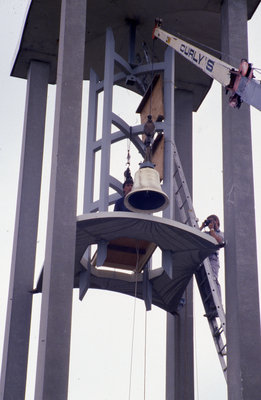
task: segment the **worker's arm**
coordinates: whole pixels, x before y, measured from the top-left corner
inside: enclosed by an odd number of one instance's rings
[[[213,229],[215,228],[211,228],[209,233],[212,237],[216,239],[216,241],[220,244],[222,244],[224,241],[223,237],[217,232]]]

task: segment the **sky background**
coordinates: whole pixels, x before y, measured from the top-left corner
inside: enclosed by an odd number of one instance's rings
[[[144,399],[144,390],[147,399],[154,400],[164,399],[165,389],[165,348],[166,316],[165,312],[155,307],[146,315],[143,302],[120,294],[90,290],[82,302],[78,302],[78,292],[74,293],[75,299],[74,303],[69,391],[69,400],[81,398],[100,400]],[[0,355],[2,350],[12,248],[23,122],[26,81],[10,77],[10,72],[28,4],[28,0],[0,0],[0,47],[1,51],[0,72],[0,180],[1,193],[0,200],[0,294]],[[223,230],[222,156],[221,109],[221,87],[215,82],[199,111],[193,115],[194,132],[193,153],[194,177],[194,208],[200,221],[213,212],[219,216]],[[213,400],[226,400],[226,385],[206,320],[203,316],[204,312],[195,286],[195,400],[202,400]],[[52,139],[52,130],[55,90],[50,86],[48,93],[48,105],[42,186],[42,194],[36,265],[36,280],[43,264]],[[261,165],[260,155],[261,137],[261,113],[251,108],[254,177],[258,258],[260,265],[261,231],[261,183],[260,179]],[[33,400],[34,375],[36,360],[40,303],[41,295],[34,296],[33,314],[26,400]],[[140,100],[139,96],[119,89],[114,94],[114,111],[132,125],[139,124],[139,116],[135,113]],[[256,68],[261,67],[260,35],[261,31],[261,10],[260,6],[249,24],[249,59]],[[117,159],[112,168],[112,172],[120,181],[125,168],[127,145],[122,143],[120,148],[115,147],[112,153],[112,159]],[[84,84],[83,118],[82,131],[85,132],[88,100],[88,85]],[[141,159],[131,146],[131,169],[133,174],[138,168],[138,163]],[[221,268],[220,279],[224,300],[224,261],[221,253]],[[84,158],[84,134],[81,149],[81,165]],[[81,167],[79,178],[80,188],[83,182],[83,170]],[[78,211],[81,215],[82,203],[80,199]],[[256,78],[261,80],[261,75],[256,72]],[[131,361],[133,369],[130,375]]]

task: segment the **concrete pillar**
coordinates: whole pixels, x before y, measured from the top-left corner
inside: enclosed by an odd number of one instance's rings
[[[176,392],[175,391],[176,399],[194,400],[194,365],[193,336],[193,278],[185,291],[185,305],[183,310],[180,310],[179,316],[175,320],[175,346],[177,354],[175,360],[175,381],[182,383],[175,386]],[[193,192],[193,154],[192,141],[192,119],[193,103],[192,92],[181,90],[175,90],[175,140],[190,193],[192,198]],[[176,220],[179,220],[179,215],[176,210]]]
[[[171,400],[175,399],[190,400],[194,400],[194,369],[193,364],[194,360],[193,343],[193,282],[191,281],[185,293],[185,299],[186,303],[177,316],[167,315],[167,387],[168,389],[166,399]],[[192,93],[184,90],[175,90],[175,141],[182,165],[189,189],[192,197]],[[177,209],[175,212],[175,219],[179,221],[179,213]]]
[[[5,400],[12,399],[23,399],[25,394],[26,377],[30,331],[32,300],[32,294],[35,264],[39,209],[43,151],[46,107],[49,67],[47,63],[32,61],[29,69],[26,98],[24,127],[21,156],[14,238],[10,282],[7,309],[1,376],[0,398]]]
[[[224,223],[227,245],[225,249],[226,307],[228,358],[228,400],[234,400],[243,399],[252,400],[260,398],[261,388],[260,372],[261,362],[260,315],[259,308],[256,242],[254,200],[252,160],[252,152],[250,118],[249,106],[243,104],[239,110],[231,109],[228,104],[228,98],[223,93],[223,160],[224,182]],[[247,31],[247,0],[225,0],[222,5],[222,23],[221,27],[222,37],[222,52],[226,55],[225,60],[233,65],[237,59],[239,64],[242,58],[248,58]]]
[[[35,399],[47,400],[63,400],[67,398],[68,386],[70,344],[71,328],[72,297],[74,277],[74,266],[76,231],[76,213],[80,133],[82,88],[85,42],[86,16],[86,0],[63,0],[61,10],[60,36],[59,47],[55,114],[53,148],[48,220],[46,250],[46,256],[44,266],[43,287],[41,313],[36,379]]]

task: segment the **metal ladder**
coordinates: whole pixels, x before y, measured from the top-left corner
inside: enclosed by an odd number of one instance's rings
[[[208,257],[198,269],[195,275],[199,290],[206,314],[213,339],[222,369],[226,380],[227,380],[227,366],[226,331],[226,319],[223,307],[219,296],[216,282],[214,278],[210,262]],[[174,172],[174,187],[176,202],[180,212],[181,222],[193,227],[199,229],[198,221],[195,214],[190,194],[182,167],[175,143],[174,144],[174,161],[175,165]]]

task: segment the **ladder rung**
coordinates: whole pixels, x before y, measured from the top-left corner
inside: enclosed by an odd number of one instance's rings
[[[182,204],[180,208],[181,210],[187,202],[187,200],[185,200]]]
[[[224,354],[223,351],[226,346],[224,346],[222,350],[221,349],[219,353],[222,357],[226,357],[227,355],[226,351]]]
[[[182,185],[181,185],[179,186],[178,187],[176,191],[175,194],[176,196],[179,192],[181,188],[182,190]]]
[[[220,328],[215,329],[213,335],[215,337],[217,337],[221,335],[224,331],[222,327],[218,327]]]
[[[175,177],[179,172],[177,168],[174,172],[173,177]]]
[[[203,281],[198,282],[199,286],[202,286],[207,280],[208,282],[207,276],[206,276],[201,280]]]
[[[212,297],[212,293],[211,292],[205,297],[204,298],[204,303]]]

